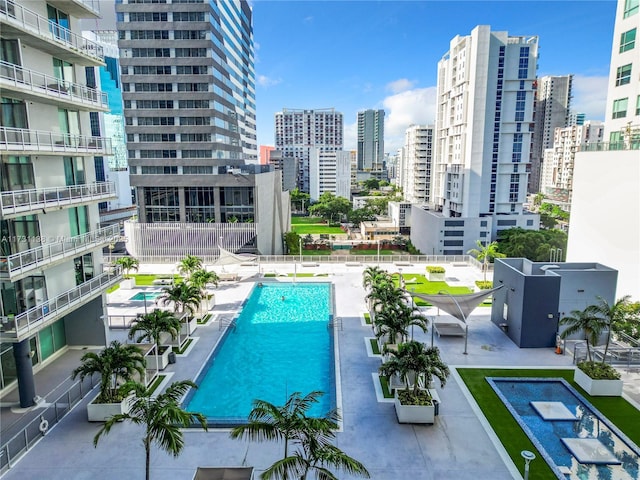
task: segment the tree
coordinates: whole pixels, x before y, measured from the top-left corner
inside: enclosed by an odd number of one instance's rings
[[[139,343],[145,340],[156,344],[157,348],[160,349],[160,337],[162,333],[169,333],[172,339],[177,338],[181,327],[180,321],[171,312],[158,309],[154,309],[153,311],[140,317],[131,327],[127,338],[132,339],[138,335],[135,341]]]
[[[247,424],[234,428],[230,434],[231,438],[247,438],[251,441],[284,441],[284,457],[263,472],[260,479],[267,480],[281,478],[286,479],[290,476],[305,480],[309,471],[315,470],[318,479],[338,479],[327,468],[334,466],[351,473],[368,477],[369,475],[364,466],[330,443],[336,437],[334,432],[338,427],[339,415],[335,409],[319,418],[308,417],[307,412],[324,392],[314,391],[304,396],[299,392],[292,393],[282,407],[263,400],[254,400],[253,408],[249,415]],[[289,448],[292,444],[298,447],[290,456]]]
[[[127,256],[118,258],[114,263],[118,265],[123,269],[125,278],[129,278],[129,272],[133,270],[137,272],[139,268],[139,261],[133,257]]]
[[[366,289],[370,289],[381,279],[388,277],[388,273],[383,269],[378,266],[369,266],[364,269],[363,275],[363,285]]]
[[[179,283],[163,289],[164,293],[157,298],[158,303],[163,306],[173,303],[174,305],[174,312],[183,312],[187,310],[192,314],[198,309],[201,300],[200,289],[197,287],[189,283]]]
[[[202,268],[192,272],[190,279],[190,283],[195,286],[199,289],[202,297],[206,296],[206,286],[209,284],[213,285],[217,288],[219,280],[219,276],[213,271],[208,271]]]
[[[140,384],[133,382],[126,384],[122,390],[135,393],[128,413],[114,415],[108,419],[95,436],[93,441],[94,447],[97,447],[100,438],[110,432],[112,427],[118,422],[127,421],[144,427],[145,431],[142,439],[145,450],[145,464],[146,480],[150,480],[150,456],[152,443],[156,444],[159,448],[178,458],[184,447],[184,440],[181,428],[186,428],[196,421],[207,431],[206,418],[200,413],[186,411],[182,409],[179,402],[189,388],[197,388],[196,384],[190,381],[179,381],[171,384],[165,391],[154,398],[151,390]]]
[[[386,335],[389,339],[389,344],[395,344],[404,341],[408,336],[410,326],[417,326],[425,333],[427,329],[424,318],[420,315],[419,311],[411,306],[407,305],[401,301],[394,303],[385,303],[375,315],[375,323],[376,337],[380,338]]]
[[[363,181],[363,186],[368,190],[375,190],[379,189],[380,185],[380,181],[378,179],[374,178],[370,178],[368,179]]]
[[[599,296],[597,297],[598,303],[590,307],[595,314],[601,316],[606,324],[607,332],[604,355],[601,363],[605,363],[611,337],[612,330],[625,322],[628,316],[628,307],[630,303],[630,295],[626,295],[616,301],[611,305],[603,298]]]
[[[559,249],[565,252],[567,243],[567,234],[559,229],[539,230],[527,230],[520,228],[513,228],[499,232],[498,245],[498,251],[504,254],[508,257],[523,257],[533,261],[549,261],[551,249]]]
[[[292,207],[299,207],[298,210],[304,212],[304,206],[306,203],[307,207],[310,203],[310,195],[307,193],[301,192],[297,187],[290,191],[290,199]]]
[[[498,242],[492,242],[485,245],[484,243],[479,240],[476,241],[477,248],[472,249],[467,252],[468,253],[475,256],[477,260],[482,262],[483,266],[482,268],[483,272],[483,279],[486,283],[486,273],[488,268],[488,264],[496,258],[502,258],[506,257],[506,255],[498,251]]]
[[[72,380],[79,376],[81,380],[96,373],[100,375],[100,392],[95,403],[116,403],[122,400],[122,396],[118,388],[120,382],[126,382],[132,379],[136,372],[142,377],[145,373],[146,362],[142,352],[136,345],[126,345],[114,340],[104,349],[100,353],[88,352],[81,357],[81,365],[72,371]]]
[[[194,255],[186,255],[179,263],[178,270],[183,276],[184,274],[188,279],[192,273],[197,270],[202,268],[202,259]]]
[[[334,217],[339,221],[342,216],[346,216],[352,209],[350,201],[348,199],[341,197],[336,197],[332,192],[325,192],[320,197],[316,203],[308,209],[309,213],[312,215],[316,215],[326,219],[332,224]]]
[[[589,306],[583,310],[575,310],[571,311],[570,315],[560,320],[560,325],[569,325],[560,335],[563,339],[569,336],[582,331],[586,342],[588,359],[591,363],[592,359],[590,347],[590,343],[595,345],[602,332],[607,325],[606,320],[597,314],[593,306]]]

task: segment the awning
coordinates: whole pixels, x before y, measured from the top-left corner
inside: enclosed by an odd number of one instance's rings
[[[491,295],[496,291],[503,287],[503,284],[492,289],[468,294],[453,295],[448,293],[430,294],[424,294],[412,292],[407,292],[413,297],[419,298],[428,302],[459,320],[466,323],[468,316],[483,300]]]
[[[257,255],[249,254],[236,254],[221,247],[219,247],[220,253],[219,257],[214,264],[219,266],[240,264],[241,263],[253,262],[257,260]]]

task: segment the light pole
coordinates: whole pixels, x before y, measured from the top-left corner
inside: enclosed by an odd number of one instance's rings
[[[524,458],[525,462],[524,476],[524,480],[528,480],[529,474],[530,462],[536,458],[535,454],[527,450],[523,450],[520,455]]]
[[[302,239],[300,236],[299,241],[299,260],[301,264],[302,262]]]
[[[378,239],[377,242],[377,259],[378,267],[380,267],[380,239]]]

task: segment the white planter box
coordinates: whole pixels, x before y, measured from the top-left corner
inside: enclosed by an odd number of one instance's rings
[[[435,273],[427,272],[427,277],[428,281],[433,282],[444,282],[445,280],[445,273]]]
[[[197,324],[197,317],[193,316],[188,322],[181,322],[181,328],[180,335],[183,336],[188,336],[192,334],[196,329],[198,325]]]
[[[169,363],[169,355],[173,348],[169,345],[164,345],[159,348],[164,350],[161,355],[147,355],[147,367],[155,369],[157,364],[159,370],[164,370]]]
[[[593,396],[621,396],[623,388],[623,380],[597,380],[590,377],[577,367],[574,373],[574,381],[590,395]]]
[[[135,288],[136,286],[136,281],[134,277],[130,278],[121,280],[120,287],[122,289],[129,290]]]
[[[129,396],[119,403],[114,403],[100,404],[91,402],[87,406],[88,421],[93,422],[101,422],[105,421],[112,416],[118,414],[124,414],[129,412],[131,400],[132,400],[133,396]]]
[[[205,315],[209,310],[215,306],[215,295],[210,293],[211,297],[210,299],[205,298],[201,300],[198,312],[202,315]]]
[[[433,424],[435,421],[435,405],[428,406],[408,405],[402,405],[397,396],[397,390],[396,390],[394,403],[397,417],[399,423]],[[439,397],[435,389],[428,389],[434,401],[440,403]]]

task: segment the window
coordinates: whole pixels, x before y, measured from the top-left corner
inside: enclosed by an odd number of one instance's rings
[[[446,246],[462,246],[464,245],[463,240],[444,240],[443,245]]]
[[[616,86],[626,85],[630,83],[631,77],[632,64],[628,64],[617,68],[616,75]]]
[[[627,18],[638,13],[639,10],[640,0],[625,0],[625,4],[624,9],[623,18]]]
[[[444,226],[453,227],[463,227],[464,225],[464,220],[445,220],[444,222]]]
[[[188,30],[175,30],[174,33],[174,39],[178,40],[180,39],[184,40],[195,39],[202,39],[200,40],[206,39],[206,31]]]
[[[464,231],[444,231],[444,236],[447,237],[452,236],[456,237],[460,237],[464,236]]]
[[[626,116],[628,103],[628,98],[614,100],[613,105],[612,119],[623,118]]]
[[[205,21],[205,12],[173,12],[173,21],[176,22],[182,21],[187,22],[195,22],[199,21],[201,22]]]
[[[134,30],[130,32],[131,40],[153,40],[168,39],[168,31],[164,30]]]
[[[171,66],[133,66],[133,73],[136,75],[171,75]]]
[[[175,48],[175,57],[207,57],[207,48]]]
[[[497,223],[498,226],[516,226],[517,222],[516,220],[498,220]]]
[[[527,220],[526,223],[527,226],[533,226],[533,220]]]
[[[129,22],[150,22],[167,21],[167,12],[129,12]]]
[[[619,53],[622,53],[629,50],[633,49],[635,46],[635,42],[637,29],[635,28],[621,34],[620,47]]]

